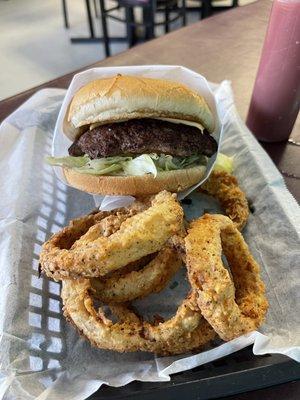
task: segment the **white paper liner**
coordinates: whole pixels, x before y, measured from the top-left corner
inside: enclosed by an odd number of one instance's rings
[[[224,81],[221,85],[212,85],[224,125],[224,138],[221,149],[224,153],[235,157],[235,172],[254,209],[243,233],[255,257],[260,264],[270,306],[266,321],[259,332],[254,332],[227,343],[219,343],[213,348],[198,354],[159,358],[143,353],[121,354],[93,349],[64,319],[61,313],[59,297],[60,285],[45,278],[38,278],[38,256],[43,242],[51,233],[59,230],[73,218],[88,212],[94,207],[93,197],[66,186],[57,179],[51,167],[44,163],[44,157],[50,153],[54,127],[65,91],[56,89],[43,90],[37,93],[3,123],[0,128],[0,165],[1,169],[0,214],[0,330],[1,334],[0,349],[1,370],[0,375],[0,399],[31,399],[80,400],[89,396],[104,383],[113,386],[122,386],[134,380],[149,381],[169,380],[172,373],[183,371],[230,354],[252,343],[254,354],[279,353],[300,361],[299,269],[300,247],[300,214],[298,205],[286,188],[282,177],[270,159],[241,121],[235,110],[229,83]],[[218,205],[210,198],[192,194],[193,203],[185,208],[188,218],[198,217],[204,210],[214,212]],[[167,312],[171,301],[177,304],[181,301],[179,284],[174,290],[167,289],[173,296],[152,296],[151,303],[155,301],[160,311]]]
[[[213,93],[206,79],[201,75],[181,66],[149,65],[147,66],[113,67],[101,68],[95,68],[84,71],[74,76],[65,96],[58,118],[55,129],[52,152],[53,157],[59,157],[68,155],[67,151],[72,143],[63,133],[63,121],[69,104],[75,93],[83,86],[89,82],[96,79],[105,78],[119,74],[126,75],[136,75],[146,77],[165,79],[173,80],[184,84],[203,96],[206,100],[215,118],[216,124],[215,130],[213,136],[219,144],[221,140],[222,132],[222,127]],[[124,203],[129,204],[135,199],[129,195],[127,201],[124,196],[100,196],[94,195],[95,203],[102,211],[109,211],[115,208],[121,207]],[[196,185],[178,194],[181,200],[205,181],[211,172],[217,156],[217,153],[209,159],[205,175]],[[61,168],[57,167],[55,169],[57,175],[60,180],[67,184]]]

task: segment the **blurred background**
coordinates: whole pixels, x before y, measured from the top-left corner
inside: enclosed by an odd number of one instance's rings
[[[0,0],[0,24],[1,28],[0,43],[0,59],[1,63],[0,86],[0,100],[39,84],[103,59],[109,54],[114,55],[142,41],[149,40],[181,27],[185,24],[189,24],[208,17],[218,12],[224,12],[231,7],[240,6],[253,2],[253,0],[226,0],[222,1],[178,0],[59,0]],[[103,26],[106,22],[107,28],[107,43],[106,50],[103,41]],[[173,19],[176,21],[167,23]]]

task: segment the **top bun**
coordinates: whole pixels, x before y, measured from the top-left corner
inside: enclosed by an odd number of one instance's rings
[[[90,82],[81,88],[74,96],[69,106],[69,111],[64,122],[64,133],[74,142],[80,131],[80,127],[94,123],[99,123],[103,124],[139,118],[171,118],[189,121],[198,123],[205,127],[210,133],[214,131],[214,117],[204,98],[181,83],[166,80],[146,78],[139,76],[127,76],[118,75],[109,78],[101,79]]]

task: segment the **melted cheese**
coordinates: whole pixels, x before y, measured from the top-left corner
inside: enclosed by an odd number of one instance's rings
[[[204,127],[199,123],[184,120],[169,118],[152,118],[155,119],[165,121],[177,124],[182,124],[195,127],[202,131],[203,133]],[[103,123],[99,122],[95,123],[93,123],[89,126],[89,130],[91,130],[99,126],[103,125]],[[125,120],[121,121],[117,121],[120,122],[124,122]]]
[[[199,129],[203,132],[204,128],[200,123],[198,123],[190,121],[183,120],[170,118],[154,118],[156,119],[169,122],[178,124],[182,124],[191,126],[195,127]]]

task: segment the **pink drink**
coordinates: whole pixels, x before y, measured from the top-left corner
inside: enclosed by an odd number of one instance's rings
[[[291,132],[299,111],[300,97],[300,0],[274,0],[267,32],[264,44],[260,62],[247,119],[247,126],[260,141],[273,142],[287,140]]]

